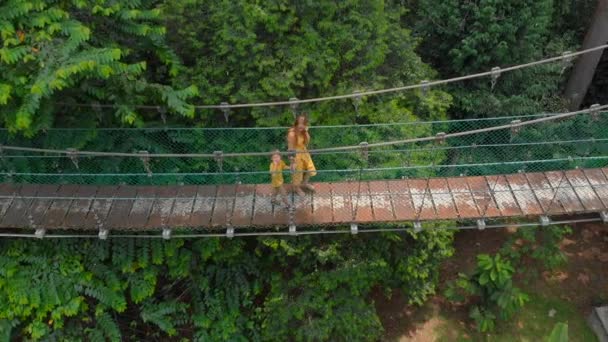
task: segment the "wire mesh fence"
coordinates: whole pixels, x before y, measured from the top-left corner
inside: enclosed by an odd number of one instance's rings
[[[325,151],[311,155],[318,170],[313,182],[328,182],[364,180],[440,177],[464,175],[482,175],[598,167],[607,165],[604,156],[608,156],[608,121],[606,113],[595,115],[579,115],[560,121],[551,121],[534,125],[493,131],[442,140],[441,133],[465,132],[537,118],[540,115],[463,120],[339,126],[314,126],[310,128],[310,149],[357,145],[362,147],[349,151]],[[0,131],[0,142],[6,145],[58,149],[62,150],[73,149],[90,151],[136,153],[140,152],[177,154],[194,153],[208,153],[216,157],[169,157],[163,158],[61,155],[50,153],[3,151],[0,178],[4,182],[44,184],[110,184],[153,185],[257,184],[269,182],[270,152],[276,149],[286,151],[287,126],[266,128],[154,128],[132,129],[51,129],[31,139],[13,136],[7,131]],[[369,148],[359,144],[435,136],[436,140]],[[263,151],[263,155],[251,156],[223,157],[229,153],[242,153]],[[289,182],[290,170],[285,170],[285,181]]]

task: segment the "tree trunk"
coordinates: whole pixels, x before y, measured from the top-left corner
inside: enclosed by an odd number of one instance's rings
[[[580,106],[592,81],[599,61],[604,51],[600,50],[579,56],[569,78],[565,92],[565,96],[568,101],[571,110],[577,110]],[[583,49],[587,49],[608,43],[608,0],[598,0],[598,4],[590,28],[586,35],[583,45]]]

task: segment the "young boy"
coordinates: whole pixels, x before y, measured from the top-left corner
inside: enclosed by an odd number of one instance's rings
[[[271,203],[278,206],[279,202],[278,197],[282,197],[281,198],[286,207],[289,207],[289,203],[287,199],[287,195],[285,190],[283,186],[284,181],[283,176],[283,170],[289,169],[289,167],[282,159],[279,151],[275,149],[272,153],[270,168],[271,177],[271,181],[273,192]]]

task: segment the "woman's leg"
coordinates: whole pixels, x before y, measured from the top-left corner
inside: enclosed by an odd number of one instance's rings
[[[310,172],[305,172],[303,176],[303,178],[301,186],[302,189],[307,191],[314,192],[315,190],[314,186],[312,186],[309,182],[311,176]]]
[[[304,179],[305,177],[305,167],[304,163],[302,159],[298,157],[296,157],[295,164],[295,169],[293,173],[292,178],[293,189],[299,196],[303,196],[304,192],[302,191]]]

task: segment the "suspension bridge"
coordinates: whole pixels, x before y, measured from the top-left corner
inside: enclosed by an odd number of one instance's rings
[[[347,226],[350,233],[358,233],[360,226],[387,223],[418,230],[435,221],[459,221],[483,230],[492,220],[529,219],[541,225],[552,224],[552,217],[594,215],[597,220],[608,220],[608,140],[606,106],[595,106],[589,109],[574,112],[480,119],[337,126],[314,126],[310,128],[314,141],[326,147],[310,149],[319,170],[314,182],[317,191],[301,197],[288,190],[289,209],[272,203],[272,191],[269,181],[269,151],[283,143],[287,127],[214,129],[157,128],[149,129],[53,129],[33,140],[22,140],[5,132],[0,134],[3,145],[0,193],[0,231],[5,236],[50,237],[61,231],[78,231],[107,239],[111,231],[162,231],[162,237],[170,239],[173,231],[192,229],[216,236],[236,236],[241,231],[282,231],[286,234],[303,234],[311,227],[328,231],[337,226]],[[330,146],[338,132],[351,141],[365,141],[350,145]],[[224,152],[219,150],[221,142],[234,149]],[[208,152],[194,153],[197,146],[205,146]],[[108,142],[118,142],[122,149],[118,151]],[[286,171],[286,180],[293,171]]]
[[[302,196],[296,195],[288,184],[288,207],[274,205],[269,178],[269,152],[283,146],[287,127],[201,128],[168,127],[115,129],[54,128],[28,139],[0,130],[0,237],[109,237],[111,232],[135,232],[137,237],[170,238],[176,230],[180,237],[201,236],[246,236],[351,233],[413,229],[419,231],[425,227],[435,227],[446,221],[459,222],[455,229],[479,229],[503,227],[507,225],[547,225],[573,222],[608,221],[608,105],[595,105],[588,109],[556,114],[551,113],[492,118],[360,124],[309,127],[312,138],[311,154],[319,171],[313,182],[317,191]],[[356,109],[361,97],[417,89],[424,94],[430,87],[490,76],[493,88],[502,73],[559,61],[567,68],[573,57],[605,49],[608,44],[516,66],[454,78],[393,88],[310,99],[247,104],[198,105],[202,109],[220,109],[228,122],[231,108],[290,106],[295,115],[298,104],[351,99]],[[163,231],[160,235],[140,235],[141,231]],[[156,106],[135,106],[141,109],[163,109]],[[282,151],[283,158],[298,152]],[[359,229],[383,224],[389,224],[381,228]],[[66,106],[90,106],[66,102]],[[293,177],[293,171],[286,171],[286,178]],[[97,104],[98,108],[117,106]],[[194,229],[196,234],[182,233]]]

